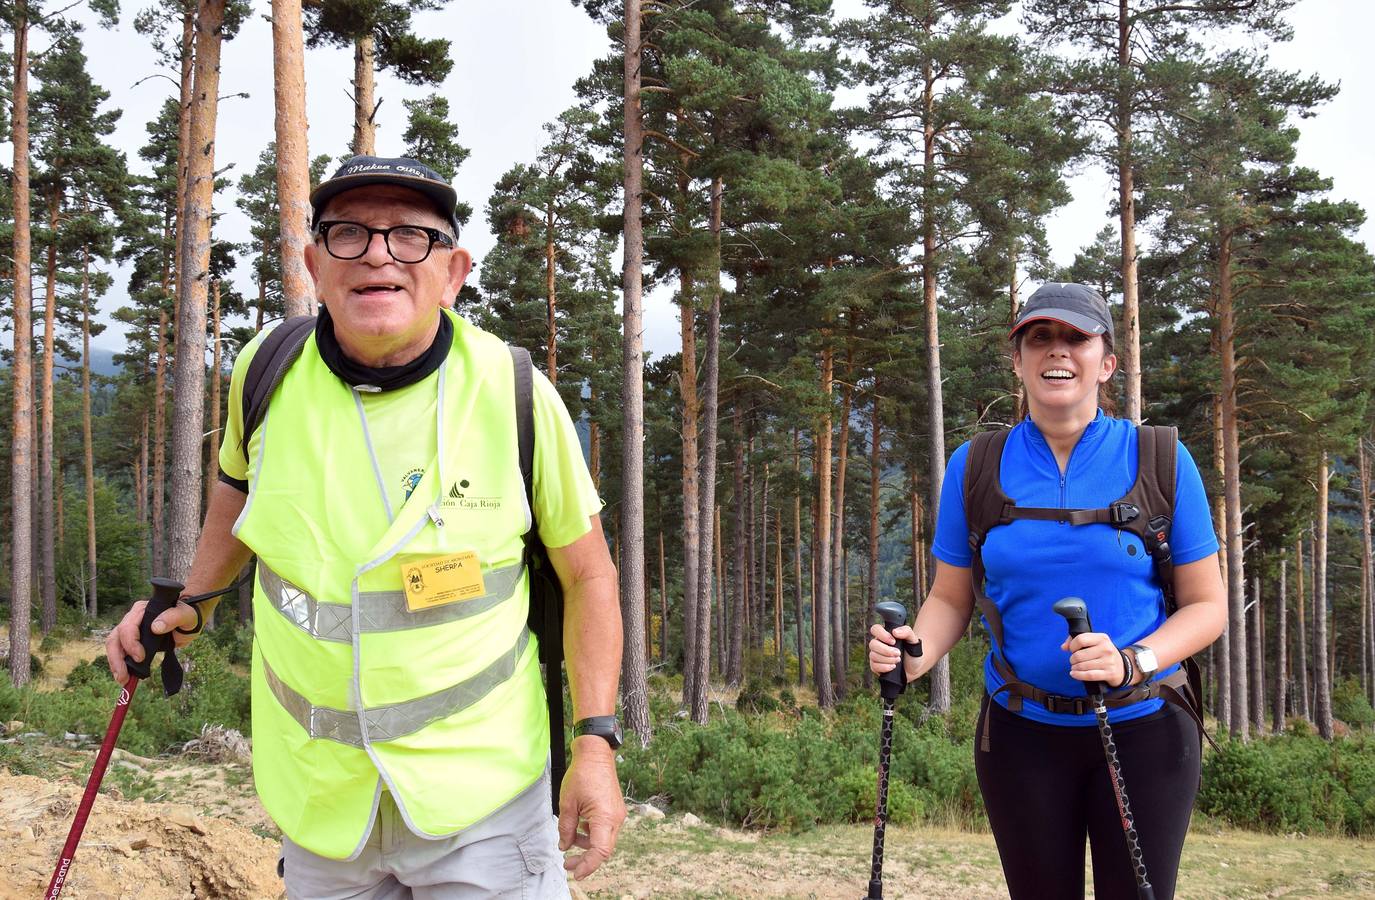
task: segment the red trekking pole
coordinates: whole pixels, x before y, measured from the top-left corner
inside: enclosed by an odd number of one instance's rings
[[[144,650],[144,661],[136,662],[126,655],[125,662],[131,676],[120,694],[109,726],[96,759],[59,860],[44,896],[46,900],[56,900],[60,895],[87,820],[139,680],[149,678],[152,659],[158,651],[166,651],[170,657],[174,646],[173,633],[160,635],[152,633],[151,626],[158,616],[177,605],[183,585],[170,579],[152,578],[153,596],[146,606],[140,626],[140,640]],[[164,659],[164,682],[167,687],[169,666]],[[176,687],[180,688],[180,678],[176,677]],[[177,666],[178,677],[181,669]]]

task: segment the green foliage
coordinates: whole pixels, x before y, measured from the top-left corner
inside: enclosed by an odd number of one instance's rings
[[[227,664],[245,666],[250,664],[252,656],[253,632],[253,624],[239,625],[232,623],[221,623],[207,633],[206,638],[223,651]]]
[[[1291,734],[1244,743],[1228,740],[1205,759],[1198,810],[1237,826],[1264,831],[1362,835],[1375,834],[1375,742],[1365,737],[1327,742],[1315,736]]]
[[[248,734],[250,730],[248,679],[231,672],[225,651],[210,641],[201,640],[178,652],[187,673],[181,693],[170,699],[162,697],[156,667],[153,678],[136,690],[120,736],[120,746],[135,754],[149,756],[173,750],[199,734],[203,723],[221,724]],[[40,692],[28,687],[15,691],[6,679],[0,689],[0,719],[24,721],[27,729],[44,732],[57,739],[70,732],[98,741],[107,727],[121,691],[112,680],[103,654],[74,667],[61,692]]]
[[[99,603],[106,608],[124,608],[147,595],[146,566],[144,551],[145,532],[130,504],[122,501],[115,489],[104,480],[97,477],[94,491],[96,528],[98,595]],[[70,605],[79,610],[86,601],[87,583],[85,496],[78,482],[66,486],[64,503],[69,514],[65,517],[61,551],[57,558],[58,597],[67,602],[58,604],[60,609]]]
[[[812,709],[747,717],[731,711],[703,726],[661,721],[651,748],[642,751],[633,741],[622,751],[621,774],[629,796],[665,796],[676,808],[744,827],[803,829],[826,823],[867,821],[874,816],[880,713],[871,695],[843,703],[832,717]],[[921,819],[960,823],[978,820],[982,815],[973,769],[972,745],[952,741],[940,717],[934,719],[939,725],[916,726],[905,713],[896,717],[889,797],[889,820],[903,824]],[[911,703],[906,711],[920,712],[920,703]],[[749,692],[757,699],[767,695],[757,689]]]
[[[1359,679],[1350,677],[1338,683],[1334,688],[1332,700],[1334,717],[1344,722],[1353,729],[1364,729],[1375,725],[1375,710],[1363,691]]]

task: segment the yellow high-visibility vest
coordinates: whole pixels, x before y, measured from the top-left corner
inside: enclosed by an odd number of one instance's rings
[[[422,836],[443,837],[474,824],[534,783],[545,770],[548,724],[534,638],[526,628],[528,597],[521,538],[531,521],[518,462],[512,362],[505,344],[455,318],[454,345],[437,373],[388,397],[388,403],[413,403],[418,411],[412,427],[437,435],[438,452],[400,509],[390,509],[360,394],[329,371],[311,338],[282,381],[250,446],[249,497],[233,532],[260,558],[254,597],[255,637],[252,668],[254,777],[264,807],[291,841],[325,858],[346,859],[362,850],[384,782],[411,830]],[[425,608],[414,595],[434,566],[472,553],[481,569],[482,586],[460,599]]]

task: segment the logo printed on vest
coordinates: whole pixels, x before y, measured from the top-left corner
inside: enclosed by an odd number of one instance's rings
[[[423,575],[419,567],[412,566],[407,569],[406,574],[406,583],[408,592],[415,594],[422,594],[425,589],[425,585]]]
[[[469,496],[467,492],[472,486],[468,479],[461,479],[453,484],[440,504],[441,508],[474,511],[493,511],[500,510],[503,505],[503,498],[490,496]]]
[[[411,469],[403,476],[402,483],[402,487],[404,492],[403,499],[403,503],[409,498],[423,477],[425,471],[424,468],[417,467]]]

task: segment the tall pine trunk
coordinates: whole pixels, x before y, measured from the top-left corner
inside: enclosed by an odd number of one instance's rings
[[[1321,453],[1317,482],[1318,496],[1316,530],[1313,553],[1313,593],[1314,597],[1313,620],[1313,653],[1315,692],[1314,717],[1318,732],[1323,739],[1331,740],[1333,736],[1333,717],[1328,648],[1327,562],[1329,487],[1329,472],[1327,452]]]
[[[873,403],[871,425],[870,486],[868,566],[868,583],[867,608],[861,622],[869,621],[878,600],[878,571],[880,540],[879,527],[880,519],[881,455],[881,400],[879,379],[875,377],[873,388]],[[867,665],[862,667],[864,684],[867,689],[873,685],[872,673]],[[867,634],[860,636],[867,643]]]
[[[1286,698],[1288,687],[1288,664],[1287,597],[1287,558],[1282,557],[1280,563],[1278,594],[1276,609],[1276,651],[1274,661],[1274,688],[1272,698],[1272,731],[1278,734],[1284,730],[1286,713]]]
[[[1235,347],[1236,327],[1232,291],[1232,232],[1225,230],[1220,234],[1217,289],[1218,347],[1220,354],[1222,430],[1223,435],[1225,523],[1224,542],[1227,565],[1226,583],[1229,603],[1230,730],[1234,736],[1246,741],[1249,729],[1249,689],[1247,661],[1247,630],[1245,616],[1245,588],[1237,410],[1237,380]]]
[[[732,613],[729,630],[729,648],[725,679],[731,686],[738,686],[742,680],[746,577],[745,544],[743,537],[745,527],[744,480],[744,456],[742,419],[740,406],[738,398],[733,409],[734,432],[732,464],[735,514],[733,542],[734,556],[734,575],[732,587]]]
[[[783,629],[783,597],[784,585],[783,562],[783,518],[781,504],[775,520],[775,571],[774,610],[775,646],[780,684],[786,677],[786,671]]]
[[[835,529],[832,544],[832,647],[836,699],[842,701],[849,695],[846,681],[847,665],[847,610],[843,599],[846,595],[848,575],[845,564],[844,539],[844,510],[849,438],[849,420],[853,395],[852,379],[849,375],[850,354],[847,350],[847,379],[842,394],[842,411],[838,438],[839,444],[835,490]]]
[[[212,286],[211,323],[212,359],[210,389],[210,424],[205,473],[205,506],[208,508],[213,487],[218,478],[218,449],[221,443],[221,392],[222,384],[220,335],[221,327],[221,282],[217,278]]]
[[[1297,632],[1295,646],[1297,653],[1295,668],[1298,701],[1296,705],[1296,714],[1311,722],[1312,720],[1310,701],[1311,696],[1308,665],[1308,630],[1306,625],[1308,602],[1307,590],[1305,586],[1305,567],[1303,549],[1303,541],[1300,537],[1296,542],[1296,564],[1295,571],[1297,585],[1295,601]]]
[[[1375,575],[1372,571],[1371,505],[1370,501],[1371,487],[1370,461],[1367,453],[1365,436],[1358,438],[1358,462],[1362,548],[1361,571],[1361,592],[1359,634],[1360,675],[1362,688],[1368,697],[1372,695],[1372,683],[1375,679],[1375,660],[1372,656],[1371,606],[1375,599]]]
[[[683,532],[684,680],[683,706],[690,708],[695,691],[697,634],[699,624],[698,607],[698,562],[700,534],[698,484],[698,403],[696,375],[695,303],[691,273],[685,267],[680,273],[680,293],[681,347],[679,382],[682,400],[682,483]],[[687,207],[687,181],[685,175],[679,183],[682,204]]]
[[[41,387],[42,393],[39,452],[40,471],[39,486],[39,558],[40,630],[44,635],[56,625],[57,606],[56,601],[55,526],[56,510],[54,480],[54,404],[55,400],[54,359],[57,268],[56,263],[58,236],[60,191],[55,187],[50,191],[48,207],[50,238],[47,254]]]
[[[304,71],[301,0],[271,0],[272,13],[276,170],[280,233],[280,264],[286,317],[312,314],[315,306],[313,284],[304,263],[304,248],[309,242],[308,228],[311,215],[307,140],[306,91]]]
[[[1248,644],[1247,655],[1248,677],[1250,677],[1251,695],[1251,729],[1258,735],[1265,734],[1265,670],[1262,664],[1265,657],[1265,605],[1261,601],[1261,576],[1253,573],[1251,577],[1251,618],[1247,633]]]
[[[220,52],[226,0],[201,0],[197,13],[191,148],[183,219],[186,234],[180,236],[183,269],[179,274],[179,307],[173,411],[173,490],[170,535],[171,578],[183,581],[190,566],[199,532],[201,488],[201,448],[203,440],[205,368],[205,332],[210,253],[210,235],[214,172],[214,156],[218,101]]]
[[[831,575],[831,441],[834,350],[829,346],[829,338],[822,338],[827,341],[821,356],[821,395],[824,411],[816,423],[817,444],[816,448],[817,506],[815,513],[816,542],[813,549],[814,581],[814,678],[820,707],[827,710],[835,704],[831,670],[832,592]]]
[[[83,247],[83,260],[81,292],[83,352],[82,357],[82,414],[87,546],[87,557],[89,585],[87,596],[87,614],[94,619],[98,613],[98,569],[95,503],[94,463],[91,409],[89,279],[90,257],[89,247]]]
[[[1225,627],[1218,639],[1209,648],[1215,692],[1214,713],[1220,724],[1225,727],[1230,720],[1231,699],[1230,672],[1230,634]],[[1223,444],[1221,394],[1215,394],[1213,398],[1213,459],[1214,469],[1219,481],[1225,481],[1225,470]],[[1224,542],[1220,562],[1220,572],[1225,594],[1227,590],[1228,569],[1225,546],[1226,522],[1226,504],[1223,495],[1217,494],[1213,501],[1214,534],[1222,536]],[[1213,331],[1210,348],[1218,354],[1217,330]]]
[[[712,181],[710,205],[710,227],[713,244],[712,300],[708,312],[706,335],[707,344],[704,365],[705,392],[702,411],[703,427],[701,447],[701,466],[699,486],[700,523],[714,523],[715,509],[719,379],[719,348],[721,305],[721,230],[723,181],[718,177]],[[704,531],[700,536],[698,595],[698,620],[695,691],[689,714],[694,722],[705,724],[707,717],[707,691],[710,675],[711,621],[714,575],[712,532]]]
[[[157,336],[157,358],[154,383],[154,443],[153,448],[151,549],[150,559],[153,574],[161,577],[167,574],[165,551],[166,546],[165,523],[166,411],[165,389],[167,364],[166,337],[168,318],[165,310],[160,307]]]
[[[555,222],[555,202],[552,196],[548,202],[546,213],[545,246],[544,252],[545,260],[547,373],[551,382],[557,384],[557,312]]]
[[[11,603],[9,663],[11,680],[16,688],[29,682],[33,552],[31,484],[33,480],[31,448],[33,433],[32,368],[32,296],[28,98],[28,9],[26,0],[17,0],[14,11],[14,35],[11,139],[13,146],[12,194],[14,224],[13,239],[13,307],[14,313],[12,371],[13,403],[11,462]]]
[[[801,495],[802,475],[799,430],[793,428],[793,441],[794,482],[797,486],[793,507],[793,529],[794,535],[793,556],[795,599],[796,646],[798,665],[798,682],[799,687],[806,683],[806,656],[804,590],[802,560],[802,519],[801,512],[802,502]]]
[[[379,104],[374,102],[375,86],[375,38],[370,34],[355,40],[354,67],[354,127],[351,148],[354,155],[375,155],[375,133],[376,129],[375,114]]]
[[[1121,240],[1121,269],[1123,292],[1123,323],[1124,340],[1120,349],[1123,361],[1127,418],[1136,423],[1141,423],[1143,404],[1138,298],[1136,232],[1133,177],[1134,161],[1132,107],[1134,97],[1129,77],[1132,72],[1132,32],[1129,14],[1129,0],[1119,0],[1118,23],[1118,67],[1119,89],[1116,99],[1116,130],[1118,193]]]
[[[622,551],[620,586],[624,633],[622,673],[622,703],[628,726],[639,738],[642,748],[649,744],[652,734],[647,695],[647,651],[639,636],[645,631],[637,620],[645,606],[644,517],[644,471],[642,270],[643,252],[642,205],[642,131],[640,81],[640,0],[625,0],[623,160],[624,166],[623,350],[622,369],[622,503],[621,518],[625,544]],[[666,600],[661,593],[661,655],[666,653],[667,623]],[[662,530],[660,534],[661,591],[664,580]]]

